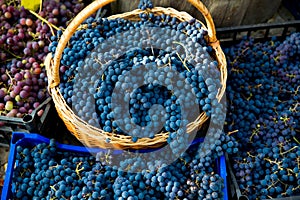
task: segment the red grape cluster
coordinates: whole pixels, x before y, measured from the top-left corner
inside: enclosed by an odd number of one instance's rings
[[[64,2],[47,0],[43,2],[41,9],[35,12],[28,10],[21,6],[19,1],[8,2],[3,0],[0,0],[0,28],[0,56],[0,115],[11,117],[22,117],[26,114],[30,114],[48,96],[47,91],[47,82],[46,71],[43,63],[45,58],[48,53],[48,48],[50,41],[50,37],[55,34],[59,29],[63,29],[68,23],[85,5],[81,0],[69,0]]]

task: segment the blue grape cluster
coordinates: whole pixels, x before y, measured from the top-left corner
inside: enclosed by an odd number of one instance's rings
[[[197,143],[191,146],[177,159],[172,163],[168,165],[160,163],[157,168],[154,164],[161,161],[153,159],[147,163],[137,157],[136,159],[126,158],[115,166],[111,161],[113,157],[118,155],[111,151],[100,151],[95,157],[88,154],[65,152],[58,149],[55,140],[51,139],[49,144],[43,143],[30,147],[16,146],[16,164],[13,174],[12,185],[13,199],[38,199],[42,200],[51,199],[68,199],[72,200],[93,199],[181,199],[222,199],[223,195],[224,181],[222,177],[216,173],[217,167],[215,160],[220,156],[215,153],[204,155],[205,151],[199,151],[201,144]],[[145,164],[148,165],[150,170],[142,169],[137,172],[130,171],[136,166]],[[223,132],[222,137],[226,137]]]
[[[236,171],[236,175],[240,187],[244,193],[248,195],[250,199],[254,199],[258,197],[265,199],[269,197],[274,197],[278,198],[292,196],[300,193],[299,186],[300,181],[299,176],[299,160],[300,150],[298,141],[296,138],[296,133],[294,129],[296,125],[292,117],[288,117],[286,114],[282,116],[274,116],[267,119],[261,118],[256,121],[256,126],[250,138],[249,144],[241,150],[238,156],[233,158],[235,162],[233,166]]]
[[[82,185],[84,181],[82,178],[83,174],[91,169],[91,164],[95,162],[94,156],[88,156],[84,157],[66,152],[58,152],[57,150],[55,141],[52,139],[49,144],[43,143],[38,144],[32,148],[26,148],[21,146],[17,146],[16,162],[18,165],[14,170],[12,182],[15,189],[13,192],[13,199],[42,199],[65,198],[70,198],[76,191],[76,193],[84,189]],[[78,182],[74,180],[80,180]]]
[[[228,83],[227,83],[228,111],[225,129],[233,134],[239,144],[239,151],[237,155],[232,158],[234,170],[242,193],[246,195],[251,199],[261,199],[294,196],[300,193],[299,188],[299,176],[298,171],[300,155],[299,138],[300,126],[299,97],[299,88],[300,82],[299,69],[300,33],[293,33],[282,41],[274,37],[269,41],[258,43],[252,39],[246,38],[238,44],[224,49],[228,61],[229,71]]]
[[[141,13],[139,21],[131,21],[123,19],[89,18],[72,37],[62,56],[61,63],[66,69],[61,75],[60,91],[66,101],[78,116],[88,123],[105,131],[125,135],[131,135],[134,142],[143,137],[153,138],[156,133],[165,132],[170,133],[169,142],[180,132],[186,132],[185,126],[196,119],[201,112],[205,112],[210,117],[213,123],[221,123],[224,119],[225,107],[217,100],[217,93],[221,86],[218,62],[212,59],[212,48],[208,46],[205,37],[207,33],[200,23],[194,19],[187,22],[181,22],[177,19],[167,15],[155,16],[150,13]],[[53,37],[50,51],[55,52],[61,32],[57,36]],[[128,112],[124,112],[127,108]]]
[[[200,104],[207,113],[211,112],[211,107],[210,103],[214,96],[208,98],[209,91],[213,92],[216,87],[210,85],[208,91],[206,84],[202,76],[198,76],[197,70],[189,71],[184,70],[184,65],[179,61],[177,65],[170,62],[171,69],[168,65],[160,70],[156,70],[156,63],[161,60],[154,60],[155,55],[150,57],[151,49],[142,51],[142,50],[131,52],[120,58],[122,64],[118,65],[116,61],[111,64],[104,73],[104,79],[98,82],[98,92],[94,95],[100,118],[100,123],[103,127],[104,131],[110,132],[114,129],[117,133],[136,132],[135,137],[152,137],[155,135],[142,135],[141,131],[134,129],[134,124],[151,129],[160,127],[169,132],[173,132],[182,127],[182,119],[192,119],[188,116],[198,116],[192,111],[196,110],[192,106]],[[176,76],[176,72],[181,71],[182,78],[175,83],[172,83],[172,78]],[[177,56],[167,54],[168,58],[175,62],[179,60]],[[122,104],[129,104],[129,116],[127,112],[122,114],[122,110],[126,110]],[[153,105],[161,105],[165,109],[153,109]],[[185,84],[189,84],[193,86],[186,92]],[[190,111],[183,116],[182,115],[181,109]],[[114,96],[120,104],[113,104]],[[202,91],[198,89],[199,85],[203,87]],[[118,67],[128,66],[123,70]],[[113,93],[118,89],[118,94]],[[143,63],[147,64],[143,69]],[[111,76],[112,71],[116,72]],[[194,102],[193,99],[193,94],[195,94]],[[130,71],[130,76],[126,75]],[[161,52],[160,56],[164,56]],[[135,55],[134,59],[131,55]],[[211,77],[207,82],[211,81]],[[121,126],[124,128],[122,132]],[[153,62],[151,64],[151,57]],[[185,106],[182,108],[181,104]],[[133,66],[130,66],[131,62]]]
[[[138,7],[139,9],[144,10],[153,8],[153,5],[152,1],[148,0],[140,0]]]

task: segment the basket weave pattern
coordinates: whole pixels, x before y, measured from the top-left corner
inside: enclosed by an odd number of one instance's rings
[[[52,96],[57,111],[59,116],[63,121],[70,132],[87,147],[113,148],[118,149],[135,149],[156,148],[165,143],[168,137],[168,133],[157,133],[154,138],[141,138],[136,142],[132,142],[132,137],[113,133],[109,133],[90,125],[75,115],[71,108],[68,106],[59,89],[60,80],[59,75],[60,60],[64,49],[72,36],[81,25],[83,21],[104,6],[112,2],[114,0],[96,0],[80,12],[73,20],[66,29],[60,39],[54,57],[51,53],[46,58],[45,63],[47,71],[48,81],[48,88],[49,92]],[[213,49],[215,59],[218,61],[221,74],[220,78],[222,86],[219,90],[217,98],[220,100],[223,96],[225,91],[227,76],[226,59],[224,54],[216,37],[216,32],[212,18],[206,7],[198,0],[187,0],[193,5],[202,13],[205,19],[207,27],[202,23],[204,28],[208,33],[206,40]],[[188,21],[194,18],[185,12],[180,12],[172,8],[155,7],[155,8],[145,11],[138,9],[128,12],[108,17],[108,19],[112,19],[121,18],[133,21],[139,20],[139,14],[152,12],[155,15],[159,15],[166,14],[176,18],[181,21]],[[189,133],[201,127],[201,126],[208,118],[203,111],[194,122],[188,124],[187,131]],[[107,138],[111,141],[109,143],[105,142]]]

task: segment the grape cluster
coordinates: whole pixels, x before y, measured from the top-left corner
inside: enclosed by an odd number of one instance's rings
[[[146,10],[148,7],[149,9],[153,8],[153,4],[152,1],[148,0],[140,0],[138,7],[139,9]]]
[[[139,21],[131,21],[123,19],[89,18],[73,35],[64,51],[61,61],[60,77],[61,75],[60,91],[66,101],[80,118],[92,125],[101,128],[105,131],[125,135],[131,135],[134,142],[143,137],[153,137],[161,131],[170,132],[169,142],[180,132],[187,132],[181,128],[195,120],[201,112],[205,112],[208,116],[212,116],[212,122],[217,123],[223,122],[224,106],[218,102],[217,95],[218,90],[221,86],[220,81],[220,72],[218,68],[218,62],[213,60],[211,54],[213,49],[204,41],[207,33],[200,23],[194,19],[187,22],[181,22],[177,19],[167,15],[155,16],[151,14],[142,13]],[[49,49],[54,53],[61,33],[57,36],[52,37],[52,43]],[[126,109],[129,104],[128,112],[120,112]]]
[[[238,44],[223,50],[228,58],[229,74],[227,86],[228,106],[228,112],[225,129],[230,132],[234,132],[233,136],[235,137],[239,144],[239,152],[236,156],[232,158],[234,170],[241,190],[243,194],[248,195],[250,199],[262,198],[261,199],[293,196],[299,194],[299,178],[298,174],[300,149],[299,134],[299,88],[300,82],[299,69],[300,33],[293,33],[282,41],[274,37],[269,41],[258,43],[252,39],[246,38]]]
[[[57,29],[65,27],[68,21],[76,15],[84,6],[83,2],[74,0],[61,2],[57,1],[43,1],[42,9],[36,13],[28,10],[21,6],[21,1],[2,1],[0,3],[0,26],[3,27],[0,31],[0,56],[1,60],[0,79],[0,115],[4,115],[10,117],[22,117],[26,114],[30,113],[48,96],[47,89],[47,80],[45,68],[43,63],[45,58],[48,53],[48,48],[52,34],[56,34]],[[48,24],[43,21],[47,20]]]
[[[256,121],[256,127],[252,134],[248,147],[245,147],[239,156],[235,160],[234,168],[236,169],[236,175],[239,181],[241,189],[253,199],[259,196],[264,199],[271,197],[276,197],[276,198],[292,196],[300,193],[299,186],[299,160],[300,151],[299,144],[295,138],[296,132],[294,131],[295,125],[293,118],[286,115],[277,117],[276,116],[265,119],[261,118]],[[254,196],[254,191],[256,191]]]
[[[153,166],[151,170],[142,170],[136,173],[131,172],[130,168],[143,163],[143,160],[135,160],[126,159],[120,163],[122,167],[114,165],[109,165],[109,159],[116,155],[112,152],[108,151],[101,151],[94,157],[87,153],[81,154],[61,151],[57,146],[55,140],[51,139],[49,144],[41,143],[30,147],[20,146],[16,147],[16,164],[13,174],[12,185],[13,199],[70,199],[74,200],[79,199],[222,199],[223,195],[224,181],[222,177],[216,173],[217,168],[215,160],[218,156],[213,154],[202,157],[199,151],[199,144],[197,143],[189,147],[187,151],[173,163],[169,165],[160,164],[160,167],[154,167],[154,163],[160,161],[155,159],[145,165]]]

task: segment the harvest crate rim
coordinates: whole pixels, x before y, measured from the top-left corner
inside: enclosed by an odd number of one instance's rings
[[[264,23],[249,25],[244,25],[229,27],[216,28],[217,36],[221,43],[221,46],[225,46],[234,44],[241,41],[241,38],[237,38],[238,34],[245,33],[247,34],[242,36],[246,36],[251,37],[254,31],[264,31],[264,33],[262,36],[258,36],[254,38],[257,41],[263,41],[271,38],[276,35],[272,35],[270,31],[277,29],[283,29],[281,33],[277,38],[281,39],[287,36],[288,36],[289,32],[288,32],[290,28],[294,28],[297,30],[295,31],[300,31],[300,20],[291,20],[291,21],[272,23]]]

